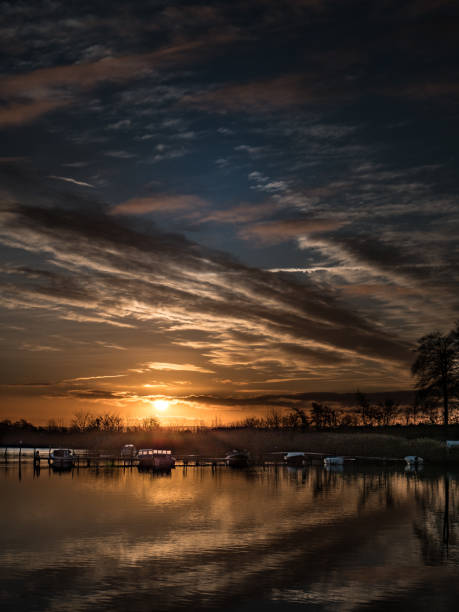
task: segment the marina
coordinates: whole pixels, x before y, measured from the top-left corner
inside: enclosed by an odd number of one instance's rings
[[[302,467],[309,465],[343,466],[355,462],[363,464],[405,464],[416,467],[422,467],[423,463],[420,457],[410,458],[359,456],[345,457],[337,456],[332,453],[301,451],[293,451],[266,453],[254,458],[246,451],[231,450],[221,458],[195,454],[174,454],[168,449],[141,449],[137,451],[133,445],[124,445],[119,451],[103,449],[97,450],[84,449],[4,447],[0,449],[0,465],[31,463],[37,468],[49,467],[54,469],[115,468],[123,468],[138,467],[146,469],[168,470],[177,467],[200,467],[204,466],[245,468],[253,466],[287,465],[291,467]]]

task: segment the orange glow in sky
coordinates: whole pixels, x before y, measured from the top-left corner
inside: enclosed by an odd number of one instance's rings
[[[155,409],[161,412],[162,412],[166,411],[169,407],[169,401],[164,399],[158,399],[153,401],[153,405]]]

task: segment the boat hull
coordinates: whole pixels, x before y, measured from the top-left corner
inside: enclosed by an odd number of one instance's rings
[[[170,470],[175,467],[175,459],[170,456],[147,456],[139,459],[139,468],[143,469],[164,470]]]
[[[227,455],[225,459],[226,463],[228,467],[237,468],[243,468],[248,467],[249,463],[249,455],[242,453]]]

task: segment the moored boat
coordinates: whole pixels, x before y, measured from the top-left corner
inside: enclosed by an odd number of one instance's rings
[[[74,453],[72,449],[57,448],[52,450],[49,455],[50,462],[52,467],[61,469],[65,468],[69,468],[73,467],[76,458]]]
[[[405,456],[404,459],[407,465],[410,466],[421,466],[424,462],[423,458],[419,456]]]
[[[225,457],[226,464],[230,467],[248,467],[250,460],[250,454],[247,450],[242,451],[236,450],[238,449],[234,449],[228,452]]]
[[[284,459],[288,466],[303,466],[305,462],[305,456],[304,452],[287,452],[284,457]]]
[[[120,454],[122,458],[133,458],[136,456],[137,452],[135,445],[131,444],[125,444],[122,448]]]
[[[340,456],[332,456],[328,457],[324,457],[324,465],[326,466],[335,465],[333,466],[339,465],[343,465],[345,460],[344,457]]]
[[[149,468],[157,470],[169,470],[175,467],[175,459],[172,455],[172,450],[152,449],[140,449],[137,454],[139,462],[139,468]]]

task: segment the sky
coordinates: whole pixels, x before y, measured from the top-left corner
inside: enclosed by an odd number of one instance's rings
[[[457,317],[459,302],[458,183],[459,89],[458,70],[459,6],[449,0],[418,0],[369,2],[320,0],[263,0],[99,2],[2,1],[0,33],[0,281],[1,395],[0,418],[26,418],[40,424],[54,418],[68,423],[76,411],[115,412],[129,420],[159,415],[164,422],[228,422],[303,400],[307,393],[399,390],[412,388],[410,369],[416,339],[435,329],[449,331]]]

